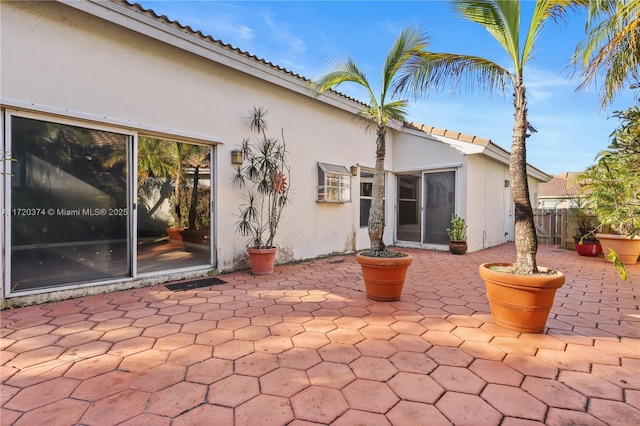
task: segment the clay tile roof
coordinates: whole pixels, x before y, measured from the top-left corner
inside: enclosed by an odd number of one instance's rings
[[[477,136],[466,134],[451,130],[442,129],[418,123],[407,122],[403,124],[407,128],[417,130],[436,135],[458,140],[464,142],[476,144],[476,145],[487,146],[491,143],[491,139],[483,138]]]
[[[575,183],[571,183],[575,173],[567,172],[555,176],[548,182],[539,184],[539,191],[538,195],[541,197],[553,197],[574,196],[578,196],[580,185]]]

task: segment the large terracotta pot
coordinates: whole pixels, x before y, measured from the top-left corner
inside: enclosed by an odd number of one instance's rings
[[[368,298],[377,301],[396,301],[400,299],[406,275],[407,270],[413,259],[411,255],[406,254],[402,257],[392,257],[394,258],[362,256],[359,252],[355,257],[361,266],[364,280],[366,293]]]
[[[634,236],[634,238],[622,235],[606,234],[597,233],[596,236],[601,243],[605,257],[606,259],[610,250],[614,250],[623,264],[635,264],[640,256],[640,236]]]
[[[599,240],[589,239],[582,239],[582,243],[580,237],[574,237],[575,247],[576,251],[580,256],[595,257],[599,256],[602,252],[602,248],[601,244]]]
[[[251,265],[251,270],[254,275],[264,275],[273,273],[274,269],[275,256],[277,251],[277,247],[269,247],[267,248],[248,248],[247,252],[249,256]]]
[[[461,241],[451,240],[449,244],[449,248],[452,253],[454,254],[461,255],[466,253],[468,249],[467,242],[465,241]]]
[[[557,290],[565,283],[565,275],[560,272],[550,275],[519,275],[491,270],[491,266],[503,266],[510,267],[515,265],[507,263],[486,263],[479,266],[479,274],[484,281],[492,315],[495,324],[509,330],[525,333],[539,333],[543,331]]]

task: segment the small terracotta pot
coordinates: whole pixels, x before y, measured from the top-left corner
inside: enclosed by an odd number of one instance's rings
[[[452,253],[454,254],[461,255],[466,253],[468,249],[467,242],[465,241],[461,241],[451,240],[449,244],[449,248]]]
[[[640,236],[635,236],[632,238],[628,236],[611,234],[601,234],[599,233],[595,235],[601,243],[605,257],[608,260],[607,256],[610,250],[614,250],[617,253],[620,260],[623,264],[635,264],[640,256]]]
[[[247,252],[249,255],[251,266],[251,270],[254,275],[265,275],[273,273],[274,269],[275,257],[277,251],[277,247],[269,247],[267,248],[248,248]]]
[[[540,333],[544,330],[549,313],[552,307],[556,291],[565,283],[565,275],[558,271],[553,275],[520,275],[496,271],[489,268],[493,266],[504,266],[511,267],[515,264],[503,263],[486,263],[479,266],[479,274],[484,281],[494,323],[502,328],[523,333]]]
[[[592,257],[596,257],[602,254],[602,247],[599,241],[591,239],[583,239],[581,244],[580,241],[580,237],[574,237],[575,247],[577,253],[581,256]]]
[[[368,298],[377,301],[396,301],[400,299],[408,267],[412,263],[413,257],[407,254],[406,256],[389,258],[364,256],[359,253],[355,256],[361,266],[367,295]]]

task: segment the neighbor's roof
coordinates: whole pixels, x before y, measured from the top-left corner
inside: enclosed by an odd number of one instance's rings
[[[548,182],[539,184],[538,192],[538,197],[549,197],[553,198],[564,197],[576,197],[580,196],[580,185],[572,181],[578,173],[572,172],[568,172],[556,175]]]

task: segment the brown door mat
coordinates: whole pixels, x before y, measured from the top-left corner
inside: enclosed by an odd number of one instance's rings
[[[166,288],[172,291],[183,291],[200,288],[212,286],[218,284],[222,284],[226,283],[226,281],[213,277],[208,277],[202,278],[181,281],[169,284],[165,284]]]

